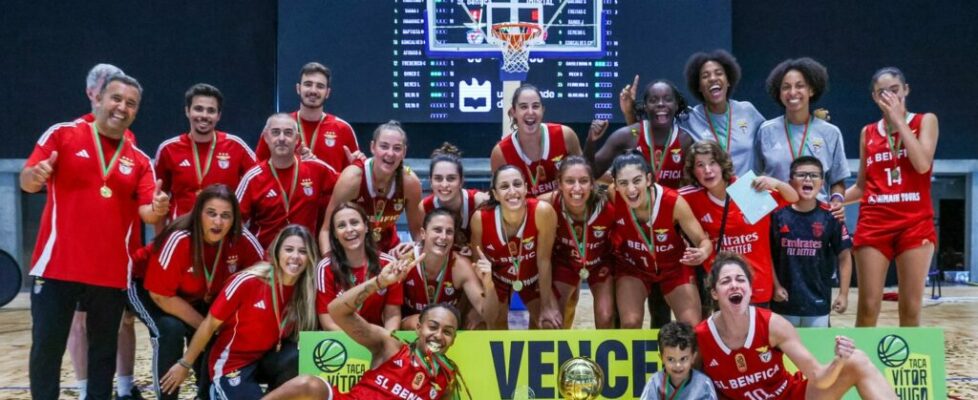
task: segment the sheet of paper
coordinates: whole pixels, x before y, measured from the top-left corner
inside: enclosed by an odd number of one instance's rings
[[[756,177],[753,171],[749,171],[739,178],[731,185],[727,187],[727,193],[738,207],[739,207],[748,223],[752,225],[777,208],[777,203],[773,196],[767,191],[757,191],[752,188],[751,184]]]

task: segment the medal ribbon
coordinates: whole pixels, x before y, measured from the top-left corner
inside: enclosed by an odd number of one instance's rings
[[[275,167],[269,161],[269,168],[282,193],[283,204],[284,204],[286,215],[290,212],[290,201],[297,185],[299,172],[299,160],[295,157],[293,157],[295,161],[294,164],[293,177],[290,190],[287,194],[278,176]]]
[[[427,375],[433,380],[439,373],[442,367],[443,368],[451,372],[455,372],[449,363],[448,363],[444,354],[440,353],[433,353],[427,354],[419,348],[417,341],[414,344],[413,355],[424,368]],[[428,361],[430,358],[431,362]]]
[[[520,266],[520,259],[522,255],[523,246],[519,237],[516,237],[517,241],[518,253],[515,258],[512,257],[512,253],[510,251],[510,257],[515,268],[515,277],[514,282],[520,280],[519,276]],[[503,238],[508,247],[509,237],[506,231],[505,220],[503,219],[500,206],[497,206],[496,211],[496,218],[499,223],[504,235]],[[528,210],[524,214],[522,223],[521,224],[521,229],[525,226],[527,218]]]
[[[116,164],[123,148],[126,142],[125,136],[123,136],[115,152],[107,165],[106,166],[105,158],[98,132],[97,124],[93,122],[91,125],[94,143],[96,148],[101,170],[101,174],[103,181],[103,186],[106,185],[108,178],[111,174],[111,170]]]
[[[198,189],[202,189],[204,177],[208,174],[211,167],[214,154],[216,148],[217,136],[216,131],[212,134],[212,138],[208,156],[203,171],[201,169],[198,151],[197,148],[197,144],[191,137],[190,141],[193,155],[194,164],[198,186]],[[190,135],[188,132],[188,138]]]
[[[580,261],[583,269],[587,269],[587,254],[588,222],[591,212],[586,206],[585,208],[582,236],[581,240],[579,240],[574,229],[574,219],[566,212],[562,211],[562,214],[566,221],[568,230],[575,243],[575,244],[579,251]]]
[[[684,380],[680,387],[673,389],[672,395],[667,397],[669,387],[672,388],[672,385],[667,383],[670,379],[667,374],[663,374],[663,377],[661,391],[663,400],[672,400],[676,398],[679,394],[683,392],[687,384],[691,380],[691,376]]]
[[[647,235],[638,220],[638,218],[633,209],[629,208],[631,219],[636,229],[639,233],[643,241],[648,247],[653,259],[654,266],[657,274],[658,272],[658,267],[655,248],[655,241],[654,233],[651,237]],[[647,225],[651,228],[656,216],[652,209],[651,202],[656,192],[655,185],[647,193],[648,197],[646,207],[649,212],[649,217]]]
[[[651,128],[647,120],[642,121],[643,134],[650,151],[649,156],[649,161],[652,171],[653,176],[658,177],[668,149],[672,143],[674,135],[678,132],[678,125],[673,124],[673,127],[668,136],[657,164],[655,160],[654,160],[655,146],[654,138],[651,132]]]
[[[426,301],[428,305],[434,304],[438,303],[439,298],[442,291],[448,263],[448,258],[447,255],[436,278],[437,286],[433,302],[427,290],[427,285],[428,281],[425,266],[423,261],[418,264],[417,267],[420,277],[424,280]]]
[[[727,125],[725,133],[726,139],[726,145],[721,141],[720,136],[713,124],[713,119],[712,114],[705,105],[704,109],[709,127],[717,142],[721,146],[722,150],[729,153],[730,142],[731,138],[730,134],[732,121],[732,103],[728,102],[726,114],[727,118]]]
[[[296,115],[296,120],[301,139],[303,145],[309,148],[310,152],[314,154],[314,149],[317,143],[317,138],[321,124],[325,118],[326,114],[324,111],[313,132],[310,142],[307,142],[305,136],[302,125],[302,121],[297,112]],[[311,145],[309,144],[311,141]]]
[[[537,185],[537,178],[536,174],[534,170],[530,168],[532,161],[530,164],[522,166],[526,171],[528,176],[531,183],[531,188],[535,188]],[[541,151],[541,160],[543,160],[544,156],[542,153],[544,145],[544,135],[548,134],[549,130],[545,129],[541,133],[540,147]],[[514,131],[514,141],[518,142],[518,133]]]
[[[351,268],[349,279],[351,284],[350,288],[356,287],[358,283],[356,277],[355,271]],[[363,268],[364,272],[364,277],[365,275],[364,282],[365,282],[371,278],[368,276],[369,272],[366,265],[357,268]],[[365,302],[360,304],[357,308],[357,313],[361,310]],[[379,288],[379,282],[377,282],[378,286]]]
[[[280,295],[284,303],[284,293],[278,293],[285,290],[276,281],[275,277],[276,275],[276,266],[272,266],[270,275],[272,294],[273,311],[279,331],[277,348],[281,349],[281,339],[284,334],[286,325],[288,321],[282,315],[284,312],[284,304],[280,309],[278,300]]]
[[[371,203],[372,213],[372,225],[374,230],[371,232],[378,232],[382,231],[382,219],[387,202],[384,202],[385,207],[376,207],[376,201]],[[367,162],[366,170],[369,171],[367,178],[372,180],[373,173],[373,158],[370,158]],[[371,195],[371,200],[373,200],[372,193]]]
[[[792,143],[792,138],[790,124],[786,115],[784,118],[784,128],[786,139],[788,145],[789,151],[793,160],[803,155],[810,123],[811,121],[811,116],[809,116],[805,123],[804,128],[803,135],[796,155]]]
[[[206,283],[206,288],[205,297],[209,295],[210,293],[213,280],[213,276],[216,269],[220,260],[223,249],[223,237],[218,244],[218,250],[213,262],[210,271],[204,265],[204,271]]]

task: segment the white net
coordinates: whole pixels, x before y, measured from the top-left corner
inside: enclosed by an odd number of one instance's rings
[[[511,73],[525,73],[529,71],[529,45],[536,43],[543,32],[540,25],[531,23],[504,23],[492,25],[492,35],[496,44],[501,47],[503,58],[502,70]]]

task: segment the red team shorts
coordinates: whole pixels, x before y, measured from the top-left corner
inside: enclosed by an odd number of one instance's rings
[[[581,279],[578,271],[569,265],[553,263],[553,283],[560,282],[571,286],[576,287],[580,284]],[[612,275],[611,267],[606,263],[592,266],[588,268],[589,274],[587,281],[590,286],[593,286],[608,280]]]
[[[658,284],[664,297],[669,294],[678,287],[685,284],[691,284],[695,285],[695,273],[692,267],[677,263],[674,265],[660,267],[658,274],[654,274],[642,268],[638,268],[626,263],[622,263],[616,266],[615,275],[616,279],[625,276],[633,277],[640,280],[644,283],[647,293],[651,292],[653,285]]]
[[[886,258],[891,260],[908,250],[922,246],[928,242],[936,245],[937,238],[934,224],[931,218],[922,219],[915,221],[903,221],[899,224],[893,224],[891,220],[883,224],[879,224],[866,218],[859,218],[853,238],[854,249],[865,246],[873,247],[882,253]]]

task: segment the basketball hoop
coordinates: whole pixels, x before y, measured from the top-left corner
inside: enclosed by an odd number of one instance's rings
[[[491,35],[494,38],[493,43],[501,47],[503,58],[502,70],[509,73],[525,73],[529,71],[529,51],[528,46],[535,43],[542,35],[543,30],[540,24],[523,22],[511,22],[505,23],[492,24]]]

